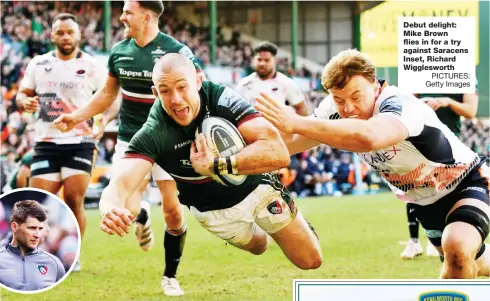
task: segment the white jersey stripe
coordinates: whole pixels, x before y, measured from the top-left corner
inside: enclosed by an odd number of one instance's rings
[[[122,93],[123,93],[129,96],[134,97],[148,99],[155,99],[155,96],[152,94],[142,94],[138,93],[130,92],[121,88]]]

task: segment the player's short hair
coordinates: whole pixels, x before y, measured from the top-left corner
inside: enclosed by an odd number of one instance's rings
[[[28,217],[36,218],[38,221],[43,222],[47,219],[47,215],[42,205],[36,201],[32,200],[22,200],[24,201],[19,201],[15,203],[12,211],[11,222],[15,222],[19,224],[24,224]]]
[[[254,48],[254,55],[259,54],[257,53],[264,51],[269,52],[273,55],[271,56],[276,56],[278,50],[276,45],[270,42],[266,42],[268,41],[261,43]]]
[[[163,1],[137,1],[142,8],[147,9],[153,12],[159,19],[162,14],[163,14],[164,10],[164,6]]]
[[[77,17],[75,15],[68,13],[59,13],[53,20],[52,25],[57,21],[59,20],[62,21],[68,20],[70,19],[77,23]]]
[[[333,57],[326,65],[322,73],[321,82],[324,89],[328,91],[333,88],[342,89],[353,76],[360,75],[372,82],[374,82],[376,78],[376,67],[369,57],[355,49],[350,49],[342,51]]]

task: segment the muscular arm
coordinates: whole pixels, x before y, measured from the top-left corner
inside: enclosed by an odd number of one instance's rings
[[[290,155],[293,155],[310,149],[322,144],[321,142],[296,134],[289,134],[281,133],[282,137],[282,138],[288,149]]]
[[[22,165],[19,169],[19,170],[16,176],[16,187],[19,188],[23,188],[28,186],[28,182],[30,175],[30,168],[29,168],[26,166]]]
[[[119,90],[120,86],[118,81],[116,77],[111,76],[107,76],[106,82],[103,88],[97,91],[92,97],[90,101],[87,105],[73,113],[73,116],[76,122],[81,122],[89,119],[98,114],[102,113],[108,109],[114,102],[119,94]]]
[[[461,103],[454,100],[450,98],[448,98],[448,105],[457,115],[462,116],[467,119],[471,119],[474,118],[477,112],[478,106],[478,95],[476,94],[464,94],[463,97],[463,102]]]
[[[298,117],[299,119],[295,124],[294,132],[298,134],[331,146],[337,148],[354,152],[366,152],[378,150],[399,143],[408,137],[408,131],[404,125],[393,117],[388,114],[379,114],[368,120],[345,119],[335,120],[328,120]],[[289,144],[290,149],[295,146]]]
[[[153,163],[135,156],[130,158],[125,158],[119,161],[120,164],[113,166],[114,170],[109,185],[104,190],[101,197],[99,205],[100,212],[104,214],[114,208],[124,208],[127,200],[136,190],[138,186],[152,167]]]
[[[246,142],[247,146],[235,156],[236,158],[238,173],[243,175],[252,174],[259,174],[273,171],[289,165],[290,160],[287,148],[281,138],[277,129],[262,117],[258,117],[240,124],[238,129]]]

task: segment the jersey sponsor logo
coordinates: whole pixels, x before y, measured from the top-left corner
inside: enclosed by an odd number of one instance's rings
[[[186,168],[192,168],[192,163],[189,161],[191,160],[183,159],[179,161],[181,162],[183,167]]]
[[[15,270],[13,269],[0,269],[0,273],[9,272],[15,272]]]
[[[46,72],[50,72],[52,69],[52,67],[45,67],[44,69]]]
[[[37,66],[46,65],[49,63],[49,60],[44,60],[40,62],[39,62],[36,64]]]
[[[158,47],[157,49],[151,52],[151,54],[164,55],[166,52],[162,50]]]
[[[120,75],[124,76],[133,77],[147,77],[151,78],[152,76],[152,72],[147,70],[137,71],[130,71],[126,70],[123,68],[119,68],[119,71]]]
[[[427,237],[429,238],[433,238],[433,239],[442,237],[442,233],[443,234],[440,230],[428,230],[424,229],[424,231]]]
[[[190,140],[174,145],[174,149],[177,149],[183,147],[192,143],[193,141],[194,140]]]
[[[365,161],[372,166],[380,163],[384,163],[388,161],[391,161],[397,154],[397,153],[401,151],[401,149],[397,149],[394,145],[393,148],[385,151],[372,153],[362,153],[362,155]]]
[[[121,57],[119,58],[118,58],[116,62],[128,60],[134,60],[134,58],[132,57]]]
[[[89,160],[84,158],[78,157],[74,156],[76,157],[73,157],[73,160],[84,163],[91,166],[92,165],[92,161]]]
[[[76,90],[84,88],[82,83],[74,82],[59,82],[53,81],[49,80],[51,81],[41,82],[40,87],[48,89],[52,88],[59,89],[57,88],[64,89],[72,89]]]
[[[42,275],[46,275],[48,271],[48,266],[44,265],[38,265],[38,269],[41,274]]]

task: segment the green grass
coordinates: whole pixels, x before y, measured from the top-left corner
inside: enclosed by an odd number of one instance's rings
[[[379,194],[360,197],[324,198],[310,198],[297,201],[298,207],[317,230],[323,250],[324,263],[318,270],[303,271],[296,268],[286,259],[276,244],[271,244],[264,255],[255,256],[228,245],[202,228],[186,209],[186,217],[189,229],[183,258],[177,275],[186,294],[178,300],[292,300],[292,280],[299,278],[322,279],[433,279],[439,276],[440,263],[438,258],[422,256],[412,261],[402,261],[399,256],[404,246],[398,242],[409,239],[404,204],[391,194]],[[160,288],[160,279],[164,265],[163,245],[164,222],[158,207],[152,207],[153,229],[156,233],[156,244],[149,253],[141,252],[132,233],[124,238],[104,234],[98,227],[100,216],[97,210],[88,211],[88,224],[81,251],[82,272],[72,274],[62,283],[53,289],[36,295],[18,295],[2,289],[0,293],[0,301],[21,300],[51,301],[106,300],[122,301],[139,300],[176,300],[173,298],[164,296]],[[421,229],[420,234],[425,248],[425,238]]]

